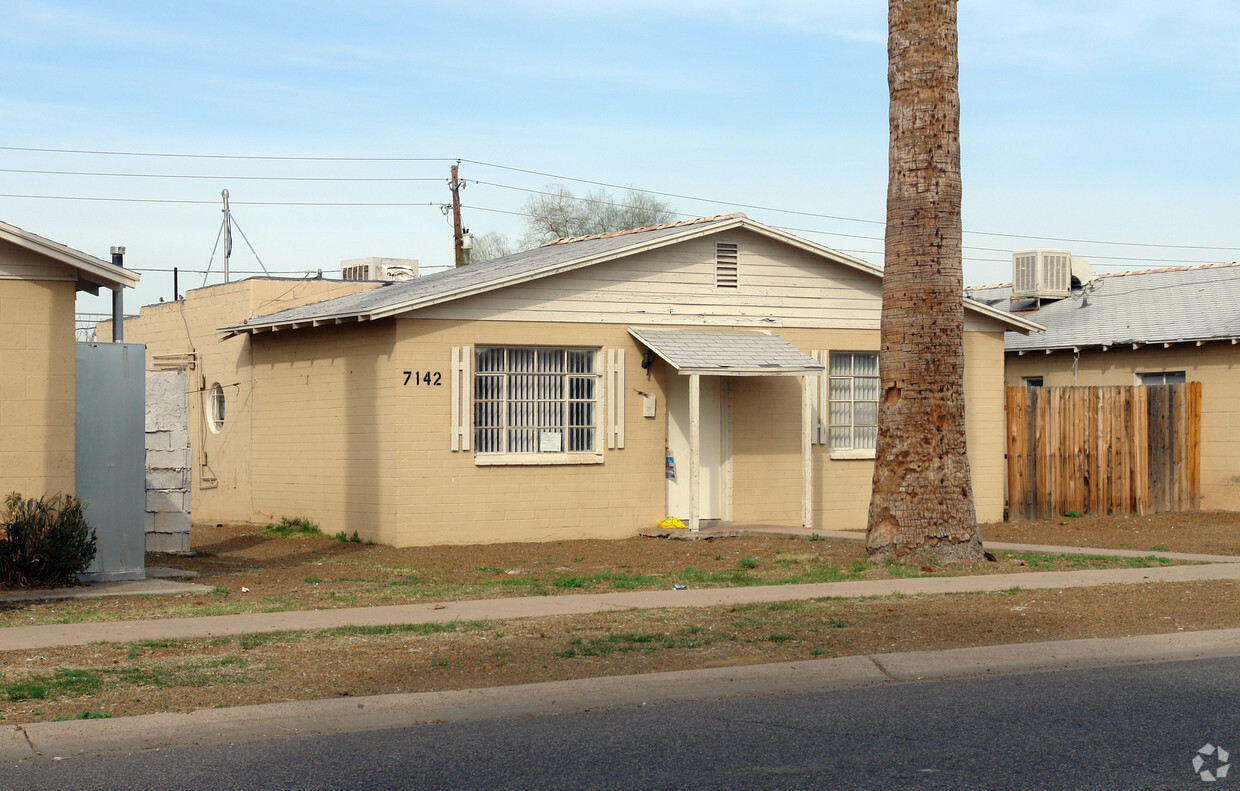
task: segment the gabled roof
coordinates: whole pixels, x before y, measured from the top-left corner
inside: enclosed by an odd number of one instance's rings
[[[618,232],[553,241],[536,248],[492,260],[424,276],[410,281],[386,284],[373,290],[297,307],[248,320],[219,330],[231,335],[349,322],[375,320],[616,259],[703,236],[740,228],[772,238],[880,279],[882,268],[753,220],[738,212]],[[966,305],[1013,328],[1040,331],[1038,323],[978,303]]]
[[[96,293],[100,287],[111,289],[135,286],[140,278],[139,274],[17,227],[0,221],[0,239],[76,269],[78,273],[77,290],[86,290]]]
[[[1232,340],[1240,338],[1240,262],[1169,268],[1105,274],[1083,290],[1075,290],[1069,298],[1043,303],[1038,311],[1023,314],[1047,326],[1045,335],[1035,337],[1009,332],[1005,334],[1005,349],[1010,352],[1092,348],[1139,344]],[[969,288],[968,297],[1003,310],[1010,309],[1011,283]],[[1017,303],[1018,309],[1027,303]]]

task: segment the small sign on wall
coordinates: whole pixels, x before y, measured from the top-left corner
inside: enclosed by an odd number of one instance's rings
[[[562,432],[554,431],[542,431],[540,434],[540,452],[561,452],[563,444],[562,439]]]

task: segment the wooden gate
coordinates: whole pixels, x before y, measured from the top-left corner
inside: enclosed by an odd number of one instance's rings
[[[1141,386],[1006,388],[1007,446],[1007,488],[1010,519],[1052,518],[1071,512],[1122,515],[1200,508],[1200,467],[1201,383],[1191,382],[1186,384]]]

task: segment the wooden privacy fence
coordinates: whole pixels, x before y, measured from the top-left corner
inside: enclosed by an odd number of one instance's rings
[[[1006,388],[1007,448],[1007,486],[1010,519],[1050,518],[1071,512],[1122,515],[1200,508],[1201,383],[1143,386]]]

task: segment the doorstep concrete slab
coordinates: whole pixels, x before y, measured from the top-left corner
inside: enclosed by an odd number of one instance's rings
[[[999,574],[951,577],[929,577],[790,585],[641,591],[454,601],[328,610],[310,610],[135,621],[90,622],[0,628],[0,650],[21,650],[98,642],[126,642],[161,639],[192,639],[269,632],[326,629],[347,626],[393,625],[498,620],[663,608],[727,606],[816,598],[999,592],[1017,588],[1031,590],[1123,584],[1240,579],[1240,564],[1217,564]]]
[[[112,719],[35,723],[0,730],[0,763],[281,738],[413,726],[443,721],[472,721],[698,700],[707,700],[936,680],[969,675],[1024,672],[1240,655],[1240,629],[1211,631],[888,654],[596,678],[505,687],[303,701],[221,709],[207,709],[185,714],[158,714]]]
[[[208,593],[213,590],[212,586],[179,582],[167,579],[149,578],[140,580],[124,580],[89,582],[74,587],[25,590],[0,590],[0,603],[13,602],[95,598],[110,596],[141,595],[173,595],[195,593]]]

